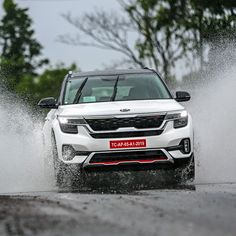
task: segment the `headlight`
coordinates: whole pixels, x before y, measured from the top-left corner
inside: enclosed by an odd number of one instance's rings
[[[83,118],[76,118],[68,117],[58,116],[58,120],[60,125],[61,131],[65,133],[75,134],[79,133],[78,132],[77,126],[79,125],[83,125],[87,123],[86,122]]]
[[[184,111],[169,113],[167,114],[165,119],[168,120],[173,120],[174,126],[174,128],[179,128],[187,126],[188,122],[188,114],[186,110],[182,110]]]

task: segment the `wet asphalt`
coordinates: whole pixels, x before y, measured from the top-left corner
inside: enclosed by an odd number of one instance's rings
[[[188,235],[195,236],[219,236],[236,235],[236,184],[205,184],[203,185],[189,185],[174,187],[169,187],[149,190],[147,189],[142,190],[120,191],[115,190],[75,191],[65,190],[49,192],[19,193],[10,195],[6,194],[0,196],[0,236],[10,235],[48,235],[53,236],[68,235],[94,235],[99,236],[114,235],[132,235],[183,236]]]

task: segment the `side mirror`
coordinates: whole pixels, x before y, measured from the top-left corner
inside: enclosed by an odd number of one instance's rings
[[[191,97],[189,93],[184,91],[177,91],[176,94],[176,96],[175,100],[179,102],[182,102],[189,101]]]
[[[55,98],[52,97],[48,97],[48,98],[41,99],[38,104],[39,107],[41,108],[56,109],[58,108],[57,102]]]

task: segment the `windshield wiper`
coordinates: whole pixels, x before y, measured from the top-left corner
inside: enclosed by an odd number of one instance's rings
[[[88,78],[89,77],[85,78],[77,92],[75,98],[73,102],[73,104],[77,104],[79,101],[82,94],[82,91],[88,79]]]
[[[119,76],[118,76],[115,83],[113,93],[111,97],[110,101],[114,101],[117,94],[117,90],[119,78]]]

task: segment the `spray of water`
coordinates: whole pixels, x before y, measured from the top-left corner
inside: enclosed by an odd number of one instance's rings
[[[209,56],[209,63],[204,74],[199,76],[200,82],[191,84],[192,100],[188,107],[193,116],[195,131],[195,144],[196,148],[195,152],[197,161],[196,175],[196,183],[215,183],[236,182],[236,151],[235,147],[236,139],[236,127],[235,123],[236,119],[236,111],[235,107],[236,95],[236,40],[231,38],[218,37],[211,45],[208,56]]]
[[[191,112],[194,120],[195,132],[195,147],[196,145],[195,155],[197,160],[196,177],[196,183],[215,183],[236,182],[236,145],[236,109],[235,105],[236,97],[236,67],[231,67],[224,71],[220,71],[213,76],[209,74],[209,78],[206,78],[207,82],[192,90],[193,96],[192,102],[189,104],[188,108]]]
[[[38,191],[52,189],[51,181],[45,177],[43,153],[43,149],[41,128],[41,124],[35,117],[31,116],[29,111],[24,104],[20,103],[16,97],[1,90],[0,101],[0,158],[1,162],[0,175],[0,193],[9,192]]]

